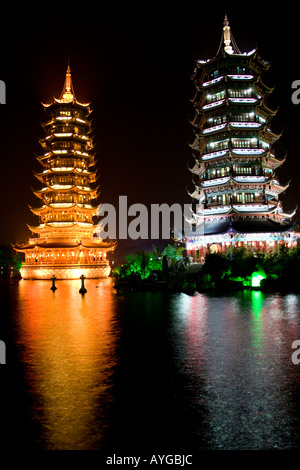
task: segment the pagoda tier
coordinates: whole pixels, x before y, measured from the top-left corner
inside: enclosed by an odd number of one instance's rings
[[[39,217],[39,224],[35,226],[28,225],[29,229],[39,237],[29,240],[28,244],[20,245],[13,247],[18,251],[25,253],[25,263],[20,271],[23,278],[47,279],[54,275],[57,279],[72,278],[78,278],[82,273],[87,277],[94,278],[103,277],[109,275],[110,269],[106,254],[115,248],[115,243],[105,243],[100,239],[96,237],[97,227],[92,220],[97,211],[96,201],[99,188],[95,185],[98,178],[97,171],[93,169],[96,162],[92,151],[94,147],[91,135],[92,130],[90,118],[91,111],[89,105],[78,102],[75,96],[72,82],[70,68],[68,67],[64,86],[60,99],[54,98],[51,104],[43,104],[48,120],[42,125],[46,135],[39,141],[44,150],[44,154],[36,158],[44,169],[40,172],[34,172],[35,177],[43,186],[38,189],[33,189],[33,193],[40,199],[42,204],[38,207],[30,207],[31,212]]]
[[[279,183],[275,172],[286,159],[276,157],[274,147],[281,135],[273,132],[269,126],[277,111],[270,109],[265,100],[274,90],[263,82],[262,75],[271,66],[259,56],[256,50],[241,54],[233,39],[227,17],[225,17],[222,42],[216,56],[210,60],[197,60],[192,79],[197,91],[191,101],[195,109],[195,117],[191,121],[195,136],[190,146],[193,153],[194,163],[189,169],[193,175],[194,189],[188,192],[198,206],[190,220],[191,230],[185,233],[186,248],[196,261],[203,261],[207,251],[221,251],[237,243],[241,243],[250,237],[250,242],[255,241],[251,247],[269,249],[268,239],[274,239],[285,244],[296,243],[298,236],[293,230],[294,221],[296,210],[290,213],[284,212],[279,197],[289,186],[289,182]]]

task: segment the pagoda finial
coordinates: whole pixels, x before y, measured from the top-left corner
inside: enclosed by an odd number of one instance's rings
[[[69,65],[69,61],[68,59],[68,64],[66,74],[64,85],[61,95],[60,100],[64,102],[70,102],[74,100],[75,100],[75,96],[73,88],[72,80],[71,75],[71,70]]]
[[[223,30],[224,48],[225,51],[230,54],[233,54],[234,52],[231,45],[231,35],[229,23],[227,15],[225,13],[225,16],[223,24],[224,25]]]

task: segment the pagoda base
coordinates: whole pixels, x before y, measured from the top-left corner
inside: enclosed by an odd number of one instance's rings
[[[57,280],[74,279],[80,279],[80,275],[84,275],[86,279],[92,279],[105,278],[110,275],[111,269],[109,265],[104,263],[97,265],[78,265],[74,266],[66,265],[59,265],[55,266],[43,265],[38,266],[30,265],[23,265],[20,271],[22,279],[27,280],[49,280],[53,275]]]
[[[229,232],[221,234],[208,235],[204,236],[199,236],[192,240],[186,240],[186,246],[187,254],[195,263],[205,263],[205,258],[207,253],[225,253],[234,248],[239,248],[244,247],[250,252],[263,252],[267,253],[279,250],[280,246],[284,246],[288,248],[295,248],[300,241],[300,234],[292,230],[287,232],[271,233],[239,233]]]

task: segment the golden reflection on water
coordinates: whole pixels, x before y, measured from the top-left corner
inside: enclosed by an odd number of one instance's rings
[[[105,414],[110,403],[110,387],[112,371],[116,362],[115,351],[117,334],[114,323],[114,295],[111,286],[111,279],[86,280],[87,293],[83,296],[79,293],[80,281],[60,281],[56,283],[57,289],[54,293],[50,290],[50,283],[43,281],[20,281],[18,292],[18,322],[19,340],[22,344],[22,359],[25,365],[28,384],[33,391],[34,401],[32,408],[36,412],[35,420],[41,424],[42,432],[41,440],[45,443],[47,449],[69,450],[82,449],[86,450],[99,448],[104,435],[101,431],[101,424],[105,422]],[[95,414],[100,415],[95,420]]]

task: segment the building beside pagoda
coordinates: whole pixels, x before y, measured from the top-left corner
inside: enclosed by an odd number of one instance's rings
[[[75,279],[83,275],[87,278],[96,278],[107,277],[111,270],[107,257],[107,253],[114,250],[116,244],[104,242],[97,236],[97,226],[93,221],[97,208],[95,202],[98,196],[98,189],[95,185],[97,178],[96,172],[93,168],[95,164],[95,158],[93,154],[93,141],[91,134],[90,105],[78,102],[75,96],[72,81],[70,68],[68,67],[63,89],[59,99],[54,98],[52,103],[43,105],[48,119],[43,126],[46,135],[40,142],[44,150],[43,155],[36,158],[42,167],[41,171],[35,174],[36,178],[42,183],[41,189],[33,190],[34,194],[40,199],[40,204],[37,208],[30,207],[31,211],[39,218],[39,224],[28,228],[37,236],[30,238],[27,244],[15,245],[14,250],[25,253],[25,261],[21,269],[21,275],[23,279],[50,279],[53,275],[58,279]]]
[[[299,235],[294,230],[296,211],[284,212],[279,196],[288,188],[288,184],[281,184],[276,177],[276,171],[286,160],[275,155],[274,146],[280,136],[271,131],[270,123],[276,112],[268,107],[266,101],[273,89],[264,84],[262,76],[271,65],[261,58],[256,50],[246,53],[241,53],[236,44],[232,35],[227,17],[225,17],[221,43],[216,56],[210,60],[197,60],[192,79],[197,92],[192,100],[196,113],[192,123],[196,137],[191,145],[195,161],[192,168],[194,189],[190,194],[196,204],[190,223],[192,228],[185,237],[187,252],[196,261],[204,262],[206,252],[223,252],[233,246],[244,246],[250,250],[274,250],[282,244],[289,247],[296,246]]]

